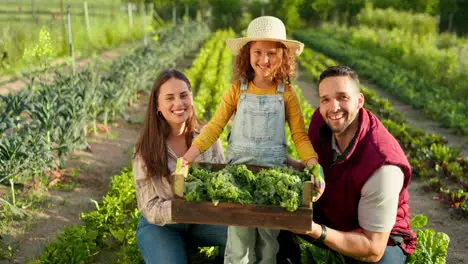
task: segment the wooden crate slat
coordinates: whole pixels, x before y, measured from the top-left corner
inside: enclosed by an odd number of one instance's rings
[[[216,207],[210,202],[189,202],[182,199],[174,199],[172,202],[172,220],[177,223],[207,224],[222,225],[231,225],[266,228],[273,229],[289,229],[310,230],[313,216],[312,209],[301,207],[294,212],[290,212],[279,206],[267,206],[245,205],[230,203],[219,203]]]

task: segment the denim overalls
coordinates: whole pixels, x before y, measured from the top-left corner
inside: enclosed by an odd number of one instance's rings
[[[286,165],[287,153],[285,133],[285,108],[283,95],[284,91],[284,85],[280,83],[277,87],[277,94],[271,95],[263,95],[247,94],[248,83],[245,81],[241,81],[241,93],[228,141],[227,154],[227,163],[256,165],[269,167]],[[279,230],[256,228],[252,228],[237,226],[228,226],[228,239],[226,249],[225,264],[249,264],[253,263],[270,264],[276,264],[276,255],[279,249],[277,238]]]

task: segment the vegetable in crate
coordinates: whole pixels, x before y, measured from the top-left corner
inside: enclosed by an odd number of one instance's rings
[[[190,170],[189,175],[186,179],[186,186],[184,198],[189,201],[213,201],[214,203],[223,202],[229,202],[245,204],[272,205],[279,205],[285,208],[289,211],[295,211],[300,206],[302,199],[302,194],[303,182],[319,176],[311,174],[319,172],[319,164],[306,169],[302,172],[289,168],[275,168],[263,169],[256,174],[251,171],[244,165],[227,165],[224,169],[214,172],[210,172],[208,168],[202,168],[195,165]]]

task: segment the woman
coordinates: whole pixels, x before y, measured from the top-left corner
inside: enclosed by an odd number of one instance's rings
[[[194,110],[190,82],[184,74],[176,70],[167,70],[160,73],[153,86],[150,96],[144,125],[137,142],[133,162],[133,169],[138,207],[142,216],[137,229],[137,240],[139,248],[146,263],[168,263],[175,264],[188,262],[187,248],[202,246],[220,246],[219,257],[223,259],[227,236],[227,228],[223,226],[187,224],[179,224],[171,222],[171,201],[174,197],[172,189],[172,174],[175,170],[177,158],[182,156],[190,147],[193,139],[198,135],[201,127]],[[210,149],[196,160],[215,163],[224,163],[223,150],[218,140]]]

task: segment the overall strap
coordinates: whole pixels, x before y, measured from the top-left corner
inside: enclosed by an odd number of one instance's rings
[[[247,91],[248,87],[248,83],[247,80],[243,79],[239,80],[241,81],[241,84],[240,88],[241,92],[243,92]]]
[[[277,92],[280,93],[284,93],[285,88],[283,83],[279,83],[277,86]]]

